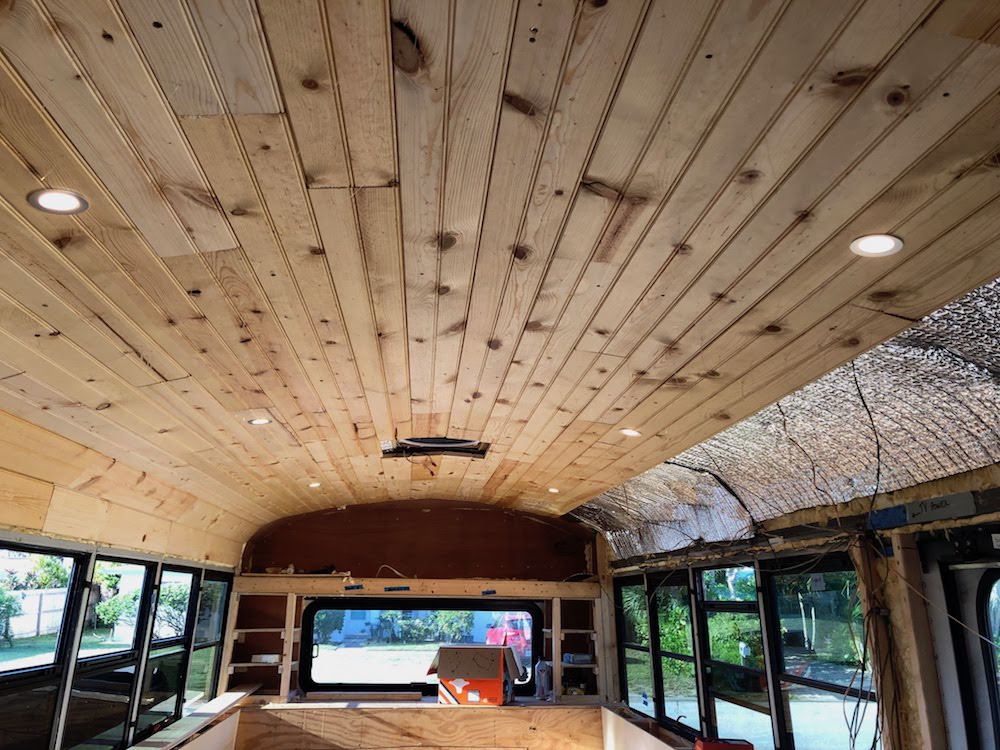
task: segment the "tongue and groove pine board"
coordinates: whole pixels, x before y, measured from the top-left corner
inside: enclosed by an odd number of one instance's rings
[[[727,427],[894,334],[908,322],[1000,273],[997,242],[1000,57],[997,6],[984,0],[717,0],[505,0],[477,3],[448,0],[26,0],[0,8],[0,408],[108,458],[94,501],[136,512],[136,477],[160,499],[147,512],[182,529],[212,523],[209,536],[234,542],[275,518],[323,508],[405,498],[466,499],[559,514]],[[382,446],[405,437],[439,434],[490,442],[486,457],[382,458]],[[45,186],[72,188],[88,198],[90,210],[75,216],[39,213],[24,197]],[[908,244],[898,257],[865,261],[846,252],[851,238],[875,231],[896,231]],[[58,508],[73,509],[79,484],[55,483]],[[240,520],[223,533],[220,519],[228,511]],[[62,533],[86,524],[77,511]]]

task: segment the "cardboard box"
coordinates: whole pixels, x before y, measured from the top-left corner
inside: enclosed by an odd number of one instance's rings
[[[463,646],[440,646],[427,674],[437,674],[439,680],[438,703],[457,705],[502,705],[513,701],[514,681],[521,677],[523,670],[513,649],[508,646],[463,645]]]

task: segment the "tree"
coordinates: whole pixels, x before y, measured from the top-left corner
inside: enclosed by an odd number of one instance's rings
[[[9,645],[13,646],[12,638],[10,632],[10,620],[22,613],[22,608],[20,600],[15,594],[4,587],[0,585],[0,638],[6,641]]]
[[[444,642],[455,643],[460,642],[472,633],[474,614],[470,611],[456,611],[438,610],[429,619],[429,623],[436,632],[437,640]]]
[[[69,583],[69,572],[60,558],[48,555],[41,555],[36,561],[33,569],[35,588],[41,589],[58,588],[66,588]]]
[[[329,609],[322,610],[316,615],[313,625],[313,643],[329,643],[334,632],[342,630],[344,625],[345,617],[345,611],[341,609]]]

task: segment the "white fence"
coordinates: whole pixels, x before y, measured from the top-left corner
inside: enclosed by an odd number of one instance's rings
[[[15,638],[24,638],[57,633],[61,625],[67,594],[67,588],[10,591],[20,601],[22,613],[10,619],[10,635]]]

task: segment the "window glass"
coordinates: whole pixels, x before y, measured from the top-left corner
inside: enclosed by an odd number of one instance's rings
[[[116,748],[123,744],[129,717],[129,704],[135,677],[135,664],[79,674],[75,677],[70,696],[62,748],[80,750],[89,750],[93,748]]]
[[[719,736],[731,739],[740,739],[751,743],[755,750],[774,750],[773,731],[770,715],[721,699],[714,699],[713,702]]]
[[[781,683],[781,693],[785,704],[789,727],[793,734],[796,750],[839,750],[852,747],[863,748],[872,748],[877,726],[877,706],[874,702],[790,683]],[[852,745],[852,736],[857,738]],[[873,747],[881,747],[880,742]]]
[[[781,646],[784,674],[842,686],[860,688],[860,671],[864,649],[864,631],[861,600],[857,593],[857,577],[854,571],[833,572],[774,576],[777,605],[780,620]],[[870,689],[871,685],[865,684],[863,689]]]
[[[649,645],[649,618],[646,594],[644,585],[630,585],[621,587],[621,595],[624,632],[622,639],[624,643],[630,643],[638,645]]]
[[[153,640],[161,640],[182,636],[185,632],[193,582],[193,575],[187,572],[163,570],[153,625]]]
[[[73,558],[64,556],[20,551],[0,547],[0,673],[54,664],[69,597],[69,587],[73,577]]]
[[[7,750],[35,750],[48,747],[50,732],[54,719],[58,689],[57,683],[28,689],[23,689],[0,694],[0,748]]]
[[[512,647],[527,675],[519,684],[529,681],[534,661],[532,646],[533,617],[526,611],[484,611],[443,609],[375,610],[331,608],[318,609],[313,618],[311,680],[321,684],[436,684],[436,676],[426,674],[439,646],[451,644],[507,645]]]
[[[690,608],[690,602],[687,586],[663,586],[658,588],[655,595],[659,629],[659,650],[668,652],[694,656]]]
[[[742,670],[716,666],[710,669],[710,680],[712,692],[716,695],[765,712],[769,711],[769,703],[766,674],[760,673],[753,673]]]
[[[205,579],[202,586],[196,625],[194,642],[197,644],[215,642],[222,638],[222,628],[228,592],[228,584],[224,581]]]
[[[185,708],[192,708],[197,704],[210,699],[214,696],[215,688],[215,673],[216,661],[219,649],[216,645],[195,650],[192,654],[185,686]]]
[[[135,647],[139,613],[147,572],[146,566],[99,559],[95,562],[95,572],[85,617],[84,629],[78,657],[83,658],[131,650]]]
[[[144,675],[137,728],[137,736],[174,718],[177,713],[180,688],[186,656],[185,650],[181,647],[169,647],[151,651]]]
[[[625,670],[627,693],[627,703],[631,708],[651,716],[655,716],[655,695],[653,690],[652,665],[650,656],[647,652],[626,648],[624,652],[625,660]]]
[[[757,614],[713,611],[707,613],[710,659],[749,668],[760,670],[764,669],[764,658],[760,619]]]
[[[704,596],[705,601],[727,601],[752,602],[757,600],[756,581],[755,571],[753,567],[734,567],[701,571]]]
[[[662,657],[661,664],[665,716],[697,730],[700,729],[699,710],[697,696],[697,687],[694,663],[666,657]]]

